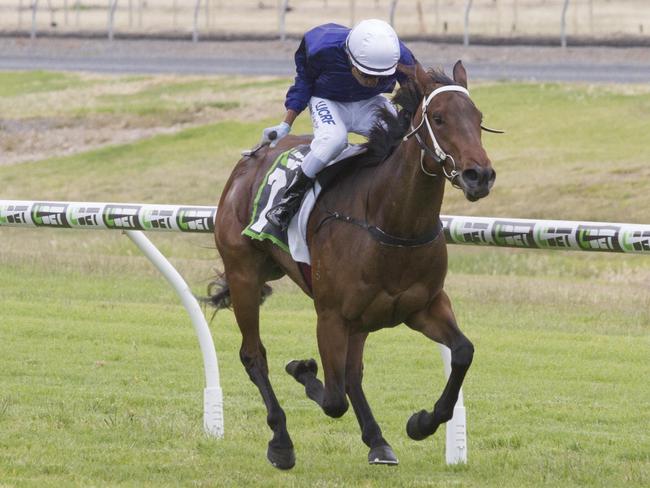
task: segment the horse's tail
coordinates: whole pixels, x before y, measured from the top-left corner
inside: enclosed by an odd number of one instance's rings
[[[219,310],[226,308],[227,309],[231,309],[232,303],[230,293],[230,288],[223,273],[220,273],[217,277],[208,284],[207,291],[208,297],[201,297],[201,302],[215,309],[215,313]],[[272,288],[268,284],[264,284],[261,291],[260,298],[260,305],[264,302],[266,298],[272,294]]]

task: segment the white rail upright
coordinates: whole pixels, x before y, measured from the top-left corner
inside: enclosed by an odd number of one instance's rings
[[[285,42],[286,38],[286,17],[288,5],[288,0],[283,0],[278,2],[278,25],[280,40]]]
[[[469,46],[469,38],[470,34],[469,29],[469,21],[470,13],[472,6],[472,0],[468,0],[465,7],[464,20],[464,27],[463,46]]]
[[[114,37],[114,18],[118,3],[118,0],[109,0],[109,8],[107,24],[108,38],[109,41],[113,41]]]
[[[37,27],[36,20],[38,9],[38,0],[33,0],[33,2],[31,6],[32,12],[32,17],[30,35],[30,39],[33,40],[36,38]]]
[[[219,438],[223,437],[224,432],[223,411],[223,398],[220,380],[217,358],[212,337],[204,315],[197,301],[189,287],[178,272],[142,232],[134,230],[125,230],[126,234],[163,275],[179,296],[183,305],[191,318],[199,342],[203,357],[205,378],[204,399],[204,430],[209,434]]]
[[[201,4],[201,0],[196,0],[193,16],[193,24],[192,37],[192,41],[196,43],[199,39],[198,22],[200,8]]]
[[[566,23],[566,16],[570,0],[564,0],[564,3],[562,9],[560,26],[561,36],[561,48],[567,48]]]
[[[447,464],[454,464],[467,463],[467,447],[466,424],[466,412],[463,399],[462,387],[459,392],[459,396],[453,411],[453,417],[445,424],[446,434],[446,446],[445,455]],[[442,357],[445,376],[448,379],[451,373],[451,353],[450,349],[443,345],[439,345],[440,352]]]

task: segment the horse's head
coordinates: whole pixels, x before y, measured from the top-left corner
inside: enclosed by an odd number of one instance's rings
[[[471,99],[467,90],[467,72],[459,60],[453,68],[453,81],[440,72],[432,71],[425,72],[418,64],[413,71],[407,73],[413,81],[421,96],[419,108],[414,111],[410,131],[404,138],[415,137],[421,149],[420,163],[423,172],[429,175],[445,176],[455,186],[462,190],[468,200],[475,201],[488,195],[495,181],[496,173],[492,167],[491,162],[481,142],[482,115]]]

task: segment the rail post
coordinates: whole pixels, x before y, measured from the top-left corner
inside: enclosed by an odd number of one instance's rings
[[[445,424],[446,434],[446,440],[445,455],[447,464],[454,464],[467,463],[466,413],[463,398],[462,387],[459,392],[459,396],[453,411],[453,417]],[[451,373],[451,353],[450,349],[443,345],[439,344],[439,349],[442,357],[445,377],[448,379]]]
[[[196,0],[193,18],[193,27],[192,40],[194,43],[198,42],[199,38],[198,29],[198,20],[199,12],[201,4],[201,0]]]
[[[113,42],[114,34],[114,17],[118,2],[118,0],[109,0],[109,4],[108,25],[108,40]]]
[[[473,0],[467,0],[464,16],[464,31],[463,46],[469,46],[469,17],[472,6]]]
[[[389,24],[394,27],[395,21],[395,14],[398,1],[399,0],[391,0],[389,12]]]
[[[189,287],[178,272],[165,257],[141,231],[133,230],[123,231],[128,237],[161,273],[176,292],[189,315],[195,330],[203,357],[205,379],[204,398],[204,429],[207,434],[221,439],[224,434],[223,407],[223,397],[220,385],[218,363],[213,340],[207,323],[203,313],[197,301]]]
[[[38,7],[38,0],[33,0],[32,7],[32,21],[31,26],[30,39],[33,40],[36,38],[36,18]]]
[[[561,23],[560,27],[561,33],[561,48],[567,48],[566,29],[566,14],[568,9],[569,1],[571,0],[564,0],[561,17]]]

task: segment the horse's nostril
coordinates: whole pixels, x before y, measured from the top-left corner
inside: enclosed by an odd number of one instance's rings
[[[471,186],[474,186],[478,184],[480,177],[480,176],[477,170],[473,169],[467,169],[462,172],[462,176],[465,183]]]
[[[476,188],[484,186],[489,186],[493,185],[496,177],[496,172],[490,167],[485,167],[475,166],[475,167],[466,169],[462,173],[463,181],[468,188]]]

